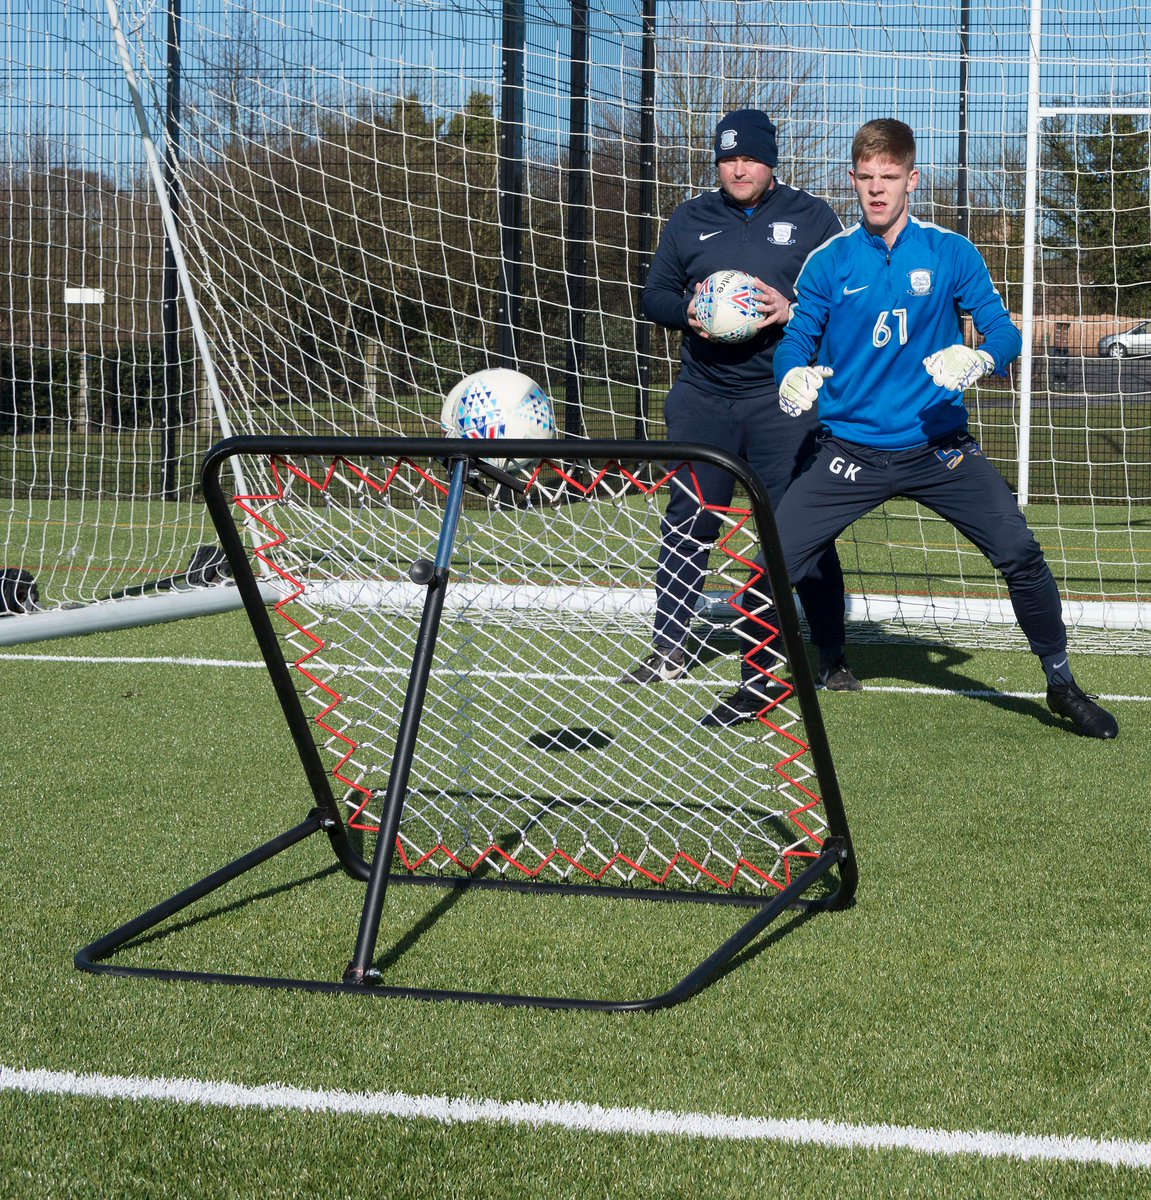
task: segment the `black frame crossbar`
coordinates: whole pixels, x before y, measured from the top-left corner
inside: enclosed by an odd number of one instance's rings
[[[709,983],[766,928],[786,913],[808,913],[845,907],[855,898],[858,870],[839,787],[787,575],[778,552],[778,538],[769,499],[759,480],[742,461],[719,450],[694,444],[615,441],[500,441],[501,456],[579,463],[594,460],[622,463],[708,462],[726,469],[744,485],[753,508],[778,622],[803,715],[806,738],[827,821],[828,835],[800,874],[771,895],[729,895],[650,888],[533,881],[418,877],[391,870],[452,563],[457,524],[467,488],[523,490],[523,482],[484,463],[490,445],[464,440],[276,436],[232,437],[209,450],[202,472],[204,494],[312,792],[314,806],[305,820],[92,942],[75,955],[75,965],[83,971],[149,978],[347,993],[360,996],[463,1001],[514,1006],[603,1011],[652,1011],[682,1002]],[[372,861],[368,863],[353,845],[286,660],[221,481],[223,466],[237,455],[442,461],[451,478],[435,560],[412,563],[409,576],[427,589]],[[592,895],[603,898],[734,905],[755,908],[754,914],[666,992],[644,998],[615,1000],[386,985],[374,965],[386,890],[393,883],[500,890],[541,895]],[[111,960],[121,949],[215,891],[320,832],[326,834],[345,873],[367,884],[354,952],[340,981],[122,965]],[[813,897],[808,893],[834,873],[838,886]]]

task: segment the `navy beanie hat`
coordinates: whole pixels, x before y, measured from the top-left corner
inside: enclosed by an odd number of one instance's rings
[[[721,119],[716,131],[715,142],[715,157],[717,162],[724,158],[740,156],[752,158],[774,168],[778,163],[777,130],[765,113],[754,109],[744,109],[731,112]]]

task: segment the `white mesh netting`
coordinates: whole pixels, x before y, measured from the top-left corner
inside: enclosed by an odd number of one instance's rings
[[[603,462],[566,466],[544,462],[519,501],[470,489],[460,516],[395,860],[402,869],[551,881],[771,891],[819,851],[828,828],[805,722],[781,638],[771,626],[757,629],[773,660],[762,716],[749,726],[728,730],[702,729],[698,720],[736,681],[738,644],[708,617],[709,608],[756,608],[758,532],[747,496],[738,488],[711,556],[705,601],[689,644],[690,673],[675,683],[643,686],[621,682],[621,674],[649,653],[660,518],[669,490],[685,478]],[[428,589],[410,578],[411,565],[437,557],[449,477],[443,463],[349,458],[252,460],[244,469],[274,480],[267,493],[237,497],[232,509],[251,551],[255,574],[280,597],[269,612],[337,798],[354,828],[377,830]]]

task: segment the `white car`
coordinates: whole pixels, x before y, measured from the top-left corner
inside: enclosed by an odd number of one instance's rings
[[[1151,321],[1145,321],[1126,331],[1104,337],[1099,342],[1098,351],[1100,355],[1115,358],[1146,355],[1151,354]]]

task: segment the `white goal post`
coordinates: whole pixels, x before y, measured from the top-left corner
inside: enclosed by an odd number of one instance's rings
[[[883,7],[846,0],[824,21],[802,0],[404,0],[380,6],[309,0],[275,12],[250,0],[105,0],[105,5],[17,6],[2,18],[4,303],[0,307],[0,416],[9,468],[0,492],[6,551],[0,566],[0,645],[237,606],[198,487],[198,468],[209,447],[226,434],[437,435],[440,397],[480,366],[515,365],[549,391],[567,436],[660,439],[663,396],[676,370],[677,342],[641,318],[637,299],[662,221],[683,198],[714,183],[709,136],[722,112],[750,104],[768,109],[780,127],[781,178],[827,196],[846,219],[855,208],[845,169],[852,132],[866,118],[894,114],[916,127],[924,181],[915,198],[918,215],[969,233],[1026,336],[1010,381],[986,380],[968,395],[976,435],[1017,489],[1061,586],[1076,650],[1146,651],[1151,622],[1151,356],[1109,357],[1099,347],[1150,317],[1151,20],[1144,6],[1105,0],[1085,18],[1054,0],[1016,0],[990,8],[903,0]],[[859,523],[841,539],[853,640],[917,635],[979,645],[1022,646],[1002,583],[974,549],[923,508],[898,501]]]

